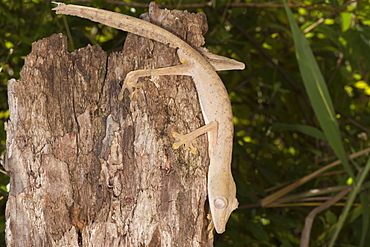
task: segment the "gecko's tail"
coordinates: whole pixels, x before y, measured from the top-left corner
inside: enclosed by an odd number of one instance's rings
[[[87,19],[124,31],[129,32],[134,34],[152,39],[165,44],[169,44],[169,46],[173,48],[177,48],[181,46],[185,46],[188,44],[179,38],[175,35],[170,32],[159,27],[147,21],[118,13],[105,10],[82,6],[60,3],[56,3],[59,5],[53,9],[57,14],[61,14],[75,16]]]

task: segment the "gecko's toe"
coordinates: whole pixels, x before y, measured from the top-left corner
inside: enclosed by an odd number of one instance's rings
[[[181,145],[184,145],[184,150],[189,150],[194,154],[196,154],[197,150],[198,149],[194,147],[192,143],[193,140],[189,140],[185,135],[180,134],[176,132],[173,132],[172,135],[175,138],[180,140],[178,142],[174,142],[172,146],[174,149],[178,149]]]

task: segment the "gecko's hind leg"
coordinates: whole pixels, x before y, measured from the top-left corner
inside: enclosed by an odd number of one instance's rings
[[[176,132],[172,132],[172,136],[180,140],[179,141],[174,143],[173,142],[172,148],[177,149],[182,145],[184,144],[184,148],[185,150],[189,150],[194,154],[196,153],[197,149],[193,146],[192,141],[199,136],[210,131],[215,135],[217,135],[218,122],[217,121],[213,121],[208,124],[197,129],[192,132],[185,135],[180,134]],[[209,140],[210,143],[213,143],[212,140]],[[216,139],[217,138],[213,139],[216,140]],[[212,134],[211,137],[212,139]]]
[[[124,92],[126,88],[129,92],[129,96],[131,100],[132,97],[134,88],[140,87],[140,83],[137,82],[139,77],[152,76],[173,75],[186,75],[191,76],[191,70],[190,65],[186,64],[180,64],[182,65],[177,65],[175,66],[156,69],[148,69],[138,70],[132,71],[127,74],[125,79],[120,93],[118,97],[119,100],[122,100],[124,96]]]

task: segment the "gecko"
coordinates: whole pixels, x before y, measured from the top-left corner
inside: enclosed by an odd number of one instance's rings
[[[70,15],[88,19],[120,30],[128,32],[166,44],[176,49],[181,64],[170,67],[155,69],[138,70],[132,71],[127,74],[118,99],[122,100],[126,88],[131,98],[136,83],[139,77],[167,75],[182,75],[191,76],[194,82],[200,103],[202,113],[205,121],[205,125],[187,134],[172,133],[173,137],[177,139],[172,148],[176,149],[183,145],[185,149],[190,149],[193,154],[197,149],[192,145],[192,141],[200,135],[207,133],[208,137],[208,149],[210,161],[208,173],[207,189],[213,227],[219,235],[225,231],[226,224],[231,214],[238,206],[238,201],[236,197],[236,185],[232,176],[231,167],[234,128],[231,104],[226,88],[216,71],[236,69],[241,70],[245,68],[244,63],[210,53],[205,50],[194,48],[180,38],[168,31],[147,21],[126,15],[105,10],[71,4],[57,3],[57,7],[53,8],[57,14]]]

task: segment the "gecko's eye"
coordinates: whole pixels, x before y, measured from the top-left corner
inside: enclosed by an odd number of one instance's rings
[[[214,200],[214,204],[215,208],[220,209],[224,209],[227,205],[227,199],[223,197],[219,198],[218,198]]]

